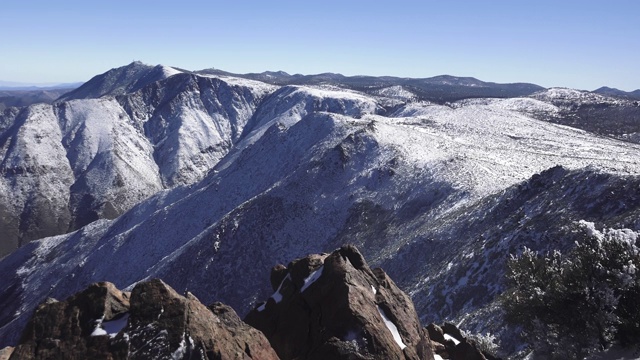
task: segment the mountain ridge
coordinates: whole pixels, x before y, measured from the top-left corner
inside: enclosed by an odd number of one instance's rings
[[[15,204],[26,223],[14,228],[40,231],[57,205],[64,210],[69,199],[93,216],[80,220],[73,232],[28,242],[0,261],[0,334],[3,341],[11,341],[34,307],[48,296],[63,298],[96,281],[111,281],[119,288],[130,288],[147,279],[159,276],[179,292],[190,291],[207,302],[214,296],[244,314],[271,292],[267,286],[257,286],[260,270],[305,253],[322,253],[349,243],[359,246],[374,265],[382,265],[413,298],[420,318],[461,321],[476,332],[496,331],[512,351],[518,344],[495,309],[506,257],[523,246],[569,249],[574,239],[563,230],[580,220],[597,222],[599,227],[640,228],[633,218],[640,210],[635,187],[640,169],[640,146],[567,126],[596,113],[606,120],[619,113],[637,114],[635,102],[588,92],[561,88],[542,89],[526,96],[483,98],[473,96],[452,102],[426,101],[418,90],[407,85],[380,86],[363,91],[337,84],[276,85],[228,75],[182,72],[136,87],[164,71],[162,67],[142,66],[136,76],[119,78],[125,69],[97,78],[82,90],[92,96],[110,87],[115,91],[99,98],[79,99],[4,111],[0,121],[4,204]],[[65,184],[46,191],[59,197],[36,196],[57,181]],[[67,211],[55,219],[71,220],[75,215]],[[118,209],[116,198],[131,202]]]

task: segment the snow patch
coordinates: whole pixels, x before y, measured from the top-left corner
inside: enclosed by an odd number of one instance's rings
[[[108,335],[108,334],[101,326],[103,319],[101,318],[102,319],[97,319],[95,320],[96,326],[90,336],[101,336]]]
[[[461,342],[459,340],[452,336],[446,333],[444,335],[445,340],[450,340],[456,345],[457,345]]]
[[[174,351],[172,355],[172,359],[177,360],[184,359],[188,349],[189,348],[193,349],[195,347],[194,345],[194,341],[191,337],[186,335],[186,333],[183,333],[183,337],[178,348]],[[188,340],[189,346],[187,346],[187,338]]]
[[[400,348],[403,350],[407,347],[403,342],[396,326],[386,315],[383,310],[380,306],[376,306],[386,326],[392,334],[393,338]]]
[[[164,66],[162,66],[163,77],[167,78],[174,75],[182,73],[182,71],[180,71],[172,67]]]
[[[123,329],[127,326],[129,317],[129,313],[125,313],[125,314],[115,319],[108,321],[102,323],[102,326],[109,336],[113,338]]]
[[[313,272],[306,278],[304,279],[304,283],[300,291],[303,292],[312,284],[320,278],[322,274],[324,265],[323,267],[323,264],[320,268]]]
[[[128,323],[129,313],[125,313],[125,314],[112,320],[104,322],[104,315],[102,318],[95,320],[96,327],[93,331],[90,336],[104,336],[108,335],[110,338],[114,338],[121,330],[125,328]]]
[[[281,302],[283,298],[283,297],[280,291],[284,283],[287,279],[291,280],[290,274],[287,274],[287,275],[281,282],[276,291],[272,294],[270,298],[271,298],[277,303]],[[266,302],[265,302],[256,309],[260,312],[263,311],[266,307]]]

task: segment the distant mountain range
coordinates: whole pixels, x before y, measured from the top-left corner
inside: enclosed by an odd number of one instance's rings
[[[23,107],[38,103],[51,103],[67,92],[82,85],[82,83],[52,84],[37,85],[0,81],[0,112],[9,107]]]
[[[34,308],[48,297],[64,298],[97,281],[111,281],[120,289],[132,289],[138,282],[159,276],[179,293],[190,292],[204,302],[223,301],[243,315],[273,291],[262,280],[266,269],[309,253],[330,252],[346,243],[357,245],[374,266],[381,265],[412,298],[423,323],[451,320],[470,331],[496,333],[510,354],[521,344],[497,308],[507,258],[526,246],[538,251],[571,249],[577,238],[568,229],[580,219],[596,223],[598,228],[611,227],[640,231],[640,147],[633,136],[640,132],[640,105],[634,99],[563,88],[545,89],[533,84],[498,84],[444,75],[426,80],[325,74],[305,76],[274,72],[239,75],[213,70],[193,71],[135,63],[101,74],[51,103],[6,109],[0,116],[0,250],[5,256],[0,263],[0,347],[14,343]]]
[[[421,99],[441,103],[456,101],[462,99],[480,97],[498,97],[503,98],[529,95],[544,88],[538,85],[525,83],[501,84],[486,82],[470,77],[460,77],[445,75],[420,79],[392,77],[354,76],[348,77],[340,74],[328,73],[313,75],[290,75],[283,71],[243,74],[236,74],[214,69],[208,69],[194,72],[200,74],[240,77],[264,82],[279,86],[290,85],[332,85],[353,90],[369,93],[393,86],[401,86],[412,92]]]
[[[614,96],[633,99],[639,99],[640,101],[640,89],[630,92],[626,92],[615,88],[605,87],[607,86],[596,89],[592,92],[604,95]]]
[[[76,88],[83,84],[82,82],[70,83],[48,83],[44,84],[32,83],[24,83],[16,82],[0,81],[0,90],[9,91],[33,91],[42,90],[65,89],[71,89]]]

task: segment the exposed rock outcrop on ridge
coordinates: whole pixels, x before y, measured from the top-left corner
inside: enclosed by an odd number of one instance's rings
[[[10,359],[48,359],[52,358],[79,359],[253,359],[267,360],[278,358],[265,337],[258,331],[243,323],[230,307],[217,303],[207,307],[189,293],[182,297],[161,280],[151,280],[137,285],[130,294],[119,290],[111,283],[98,283],[62,302],[51,299],[40,306],[29,323],[19,343]]]
[[[21,341],[16,348],[3,350],[9,359],[49,359],[53,358],[76,359],[261,359],[433,359],[432,342],[426,329],[422,328],[410,298],[395,285],[382,269],[370,269],[360,252],[354,246],[344,246],[330,254],[311,255],[293,261],[286,267],[279,265],[272,270],[271,281],[275,292],[268,300],[251,311],[243,322],[231,308],[221,303],[204,306],[191,292],[182,297],[161,280],[155,279],[136,284],[131,293],[121,291],[109,282],[97,283],[63,301],[49,299],[39,306],[23,333]]]
[[[330,254],[312,255],[291,262],[287,267],[277,266],[272,270],[271,281],[275,292],[271,297],[248,314],[244,321],[264,332],[282,359],[433,359],[428,335],[421,326],[410,298],[395,285],[382,269],[370,269],[363,257],[354,246],[345,246]]]

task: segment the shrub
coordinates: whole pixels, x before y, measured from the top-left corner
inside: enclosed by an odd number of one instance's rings
[[[604,348],[614,341],[627,345],[640,341],[640,309],[637,305],[640,294],[640,251],[637,240],[638,234],[630,230],[613,230],[597,231],[592,223],[581,221],[575,229],[582,239],[566,257],[559,250],[540,255],[526,247],[520,256],[512,256],[508,263],[506,279],[508,289],[503,298],[503,303],[508,321],[522,327],[525,340],[532,345],[538,354],[556,358],[581,358],[598,347]]]
[[[501,353],[500,345],[498,339],[494,335],[490,333],[482,334],[472,334],[465,332],[462,333],[467,339],[472,341],[476,346],[483,354],[488,354],[494,357],[500,357]]]

